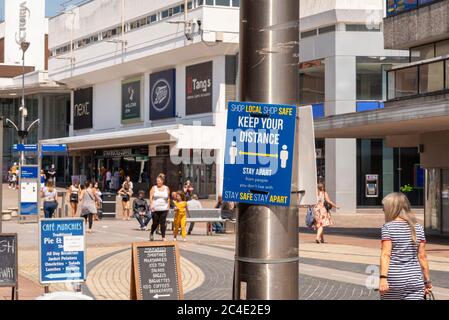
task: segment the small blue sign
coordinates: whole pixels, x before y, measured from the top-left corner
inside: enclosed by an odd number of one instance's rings
[[[41,147],[42,154],[43,153],[62,153],[67,152],[67,144],[43,144]]]
[[[39,175],[38,167],[36,166],[21,166],[20,169],[20,175],[21,179],[37,179]]]
[[[42,219],[39,221],[40,257],[40,281],[42,284],[59,282],[82,282],[86,280],[85,267],[85,249],[84,226],[84,219],[70,219]]]
[[[15,144],[12,146],[12,150],[15,152],[23,152],[21,151],[28,152],[37,152],[37,144]]]
[[[21,202],[20,205],[20,215],[25,216],[37,216],[39,213],[38,203],[25,202]]]
[[[229,102],[228,110],[224,173],[223,197],[224,201],[281,206],[290,206],[291,189],[296,120],[296,106],[290,105],[262,104],[256,103]]]

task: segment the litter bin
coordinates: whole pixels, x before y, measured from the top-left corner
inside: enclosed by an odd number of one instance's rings
[[[102,210],[102,214],[103,218],[115,218],[116,216],[116,199],[117,195],[114,193],[108,192],[104,192],[103,195]]]

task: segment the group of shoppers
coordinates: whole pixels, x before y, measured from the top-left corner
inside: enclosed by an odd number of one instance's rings
[[[83,187],[80,187],[80,183],[76,180],[68,189],[66,194],[67,200],[70,204],[72,217],[76,217],[79,206],[80,208],[80,216],[84,218],[88,227],[87,233],[91,233],[92,231],[93,220],[99,220],[98,214],[100,210],[102,201],[102,194],[97,183],[93,184],[92,182],[88,181],[85,182]],[[49,181],[41,190],[41,195],[43,202],[44,214],[45,218],[53,218],[58,205],[57,198],[58,194],[53,181]]]
[[[418,224],[415,216],[411,209],[410,203],[406,195],[402,193],[390,193],[382,201],[385,218],[385,223],[381,229],[381,251],[379,285],[380,299],[385,300],[423,300],[432,290],[432,285],[425,246],[426,240],[424,229],[422,225]],[[324,243],[324,228],[332,225],[331,209],[340,207],[331,201],[323,183],[318,184],[317,203],[313,208],[314,216],[314,222],[313,227],[316,231],[316,243]]]

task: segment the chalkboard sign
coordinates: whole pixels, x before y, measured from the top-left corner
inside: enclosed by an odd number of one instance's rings
[[[17,290],[18,284],[18,273],[17,269],[18,265],[17,238],[17,234],[0,234],[0,287],[12,287],[12,299],[18,298]]]
[[[180,258],[178,246],[176,242],[152,243],[134,243],[132,249],[131,286],[131,300],[183,300],[182,281],[180,267]]]

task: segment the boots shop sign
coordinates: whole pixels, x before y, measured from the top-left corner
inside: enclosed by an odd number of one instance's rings
[[[89,129],[93,127],[92,115],[93,109],[93,87],[76,90],[74,93],[74,110],[73,114],[74,124],[74,130]]]
[[[191,115],[212,112],[213,76],[213,61],[208,62],[186,67],[186,114]]]

